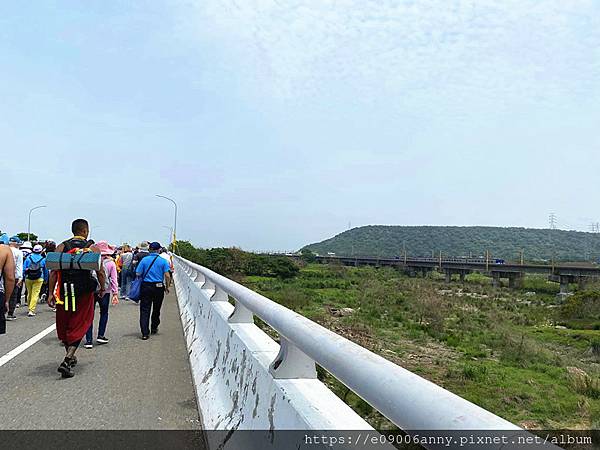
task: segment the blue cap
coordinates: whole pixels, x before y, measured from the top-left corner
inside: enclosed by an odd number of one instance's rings
[[[8,245],[9,243],[9,239],[6,233],[0,235],[0,244],[3,244]]]
[[[9,241],[10,243],[14,243],[21,244],[23,242],[19,237],[15,235],[15,236],[10,237]]]
[[[162,247],[160,243],[158,242],[153,242],[149,244],[149,249],[152,250],[160,250],[161,246]]]

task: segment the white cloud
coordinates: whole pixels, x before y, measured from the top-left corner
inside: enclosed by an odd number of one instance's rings
[[[419,1],[309,0],[288,1],[280,0],[201,0],[180,10],[185,13],[186,21],[200,39],[228,56],[221,63],[236,75],[243,91],[291,102],[325,102],[351,98],[362,106],[384,101],[401,109],[456,114],[491,105],[501,110],[507,105],[534,103],[543,108],[598,99],[600,31],[600,9],[593,0],[517,0],[499,1],[465,0],[453,1],[423,0]]]

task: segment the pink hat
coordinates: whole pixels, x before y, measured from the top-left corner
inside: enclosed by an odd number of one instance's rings
[[[115,247],[111,246],[107,241],[100,241],[95,244],[95,247],[99,249],[102,255],[111,255],[115,252]]]

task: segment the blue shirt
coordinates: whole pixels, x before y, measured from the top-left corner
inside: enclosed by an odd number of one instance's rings
[[[142,281],[147,282],[158,283],[164,281],[164,274],[170,271],[169,263],[157,253],[151,253],[151,254],[143,258],[136,267],[136,275],[141,276],[148,271],[145,277]],[[151,270],[148,270],[149,266]]]
[[[26,270],[31,266],[32,262],[35,263],[42,261],[40,265],[42,269],[40,279],[48,280],[48,271],[46,267],[46,258],[38,254],[33,253],[26,257],[23,264],[23,277],[27,279]]]

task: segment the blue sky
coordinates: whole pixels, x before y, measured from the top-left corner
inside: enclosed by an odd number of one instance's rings
[[[600,2],[596,0],[418,1],[316,0],[41,1],[0,4],[0,148],[3,164],[1,229],[11,232],[26,230],[28,208],[43,203],[49,208],[34,212],[32,230],[46,238],[65,239],[71,219],[84,215],[97,227],[93,237],[117,242],[167,238],[173,206],[153,195],[169,195],[179,201],[179,237],[201,246],[240,246],[247,249],[287,250],[329,237],[349,227],[369,224],[547,226],[549,212],[556,212],[560,228],[587,230],[591,221],[600,221],[598,169],[600,165]]]

